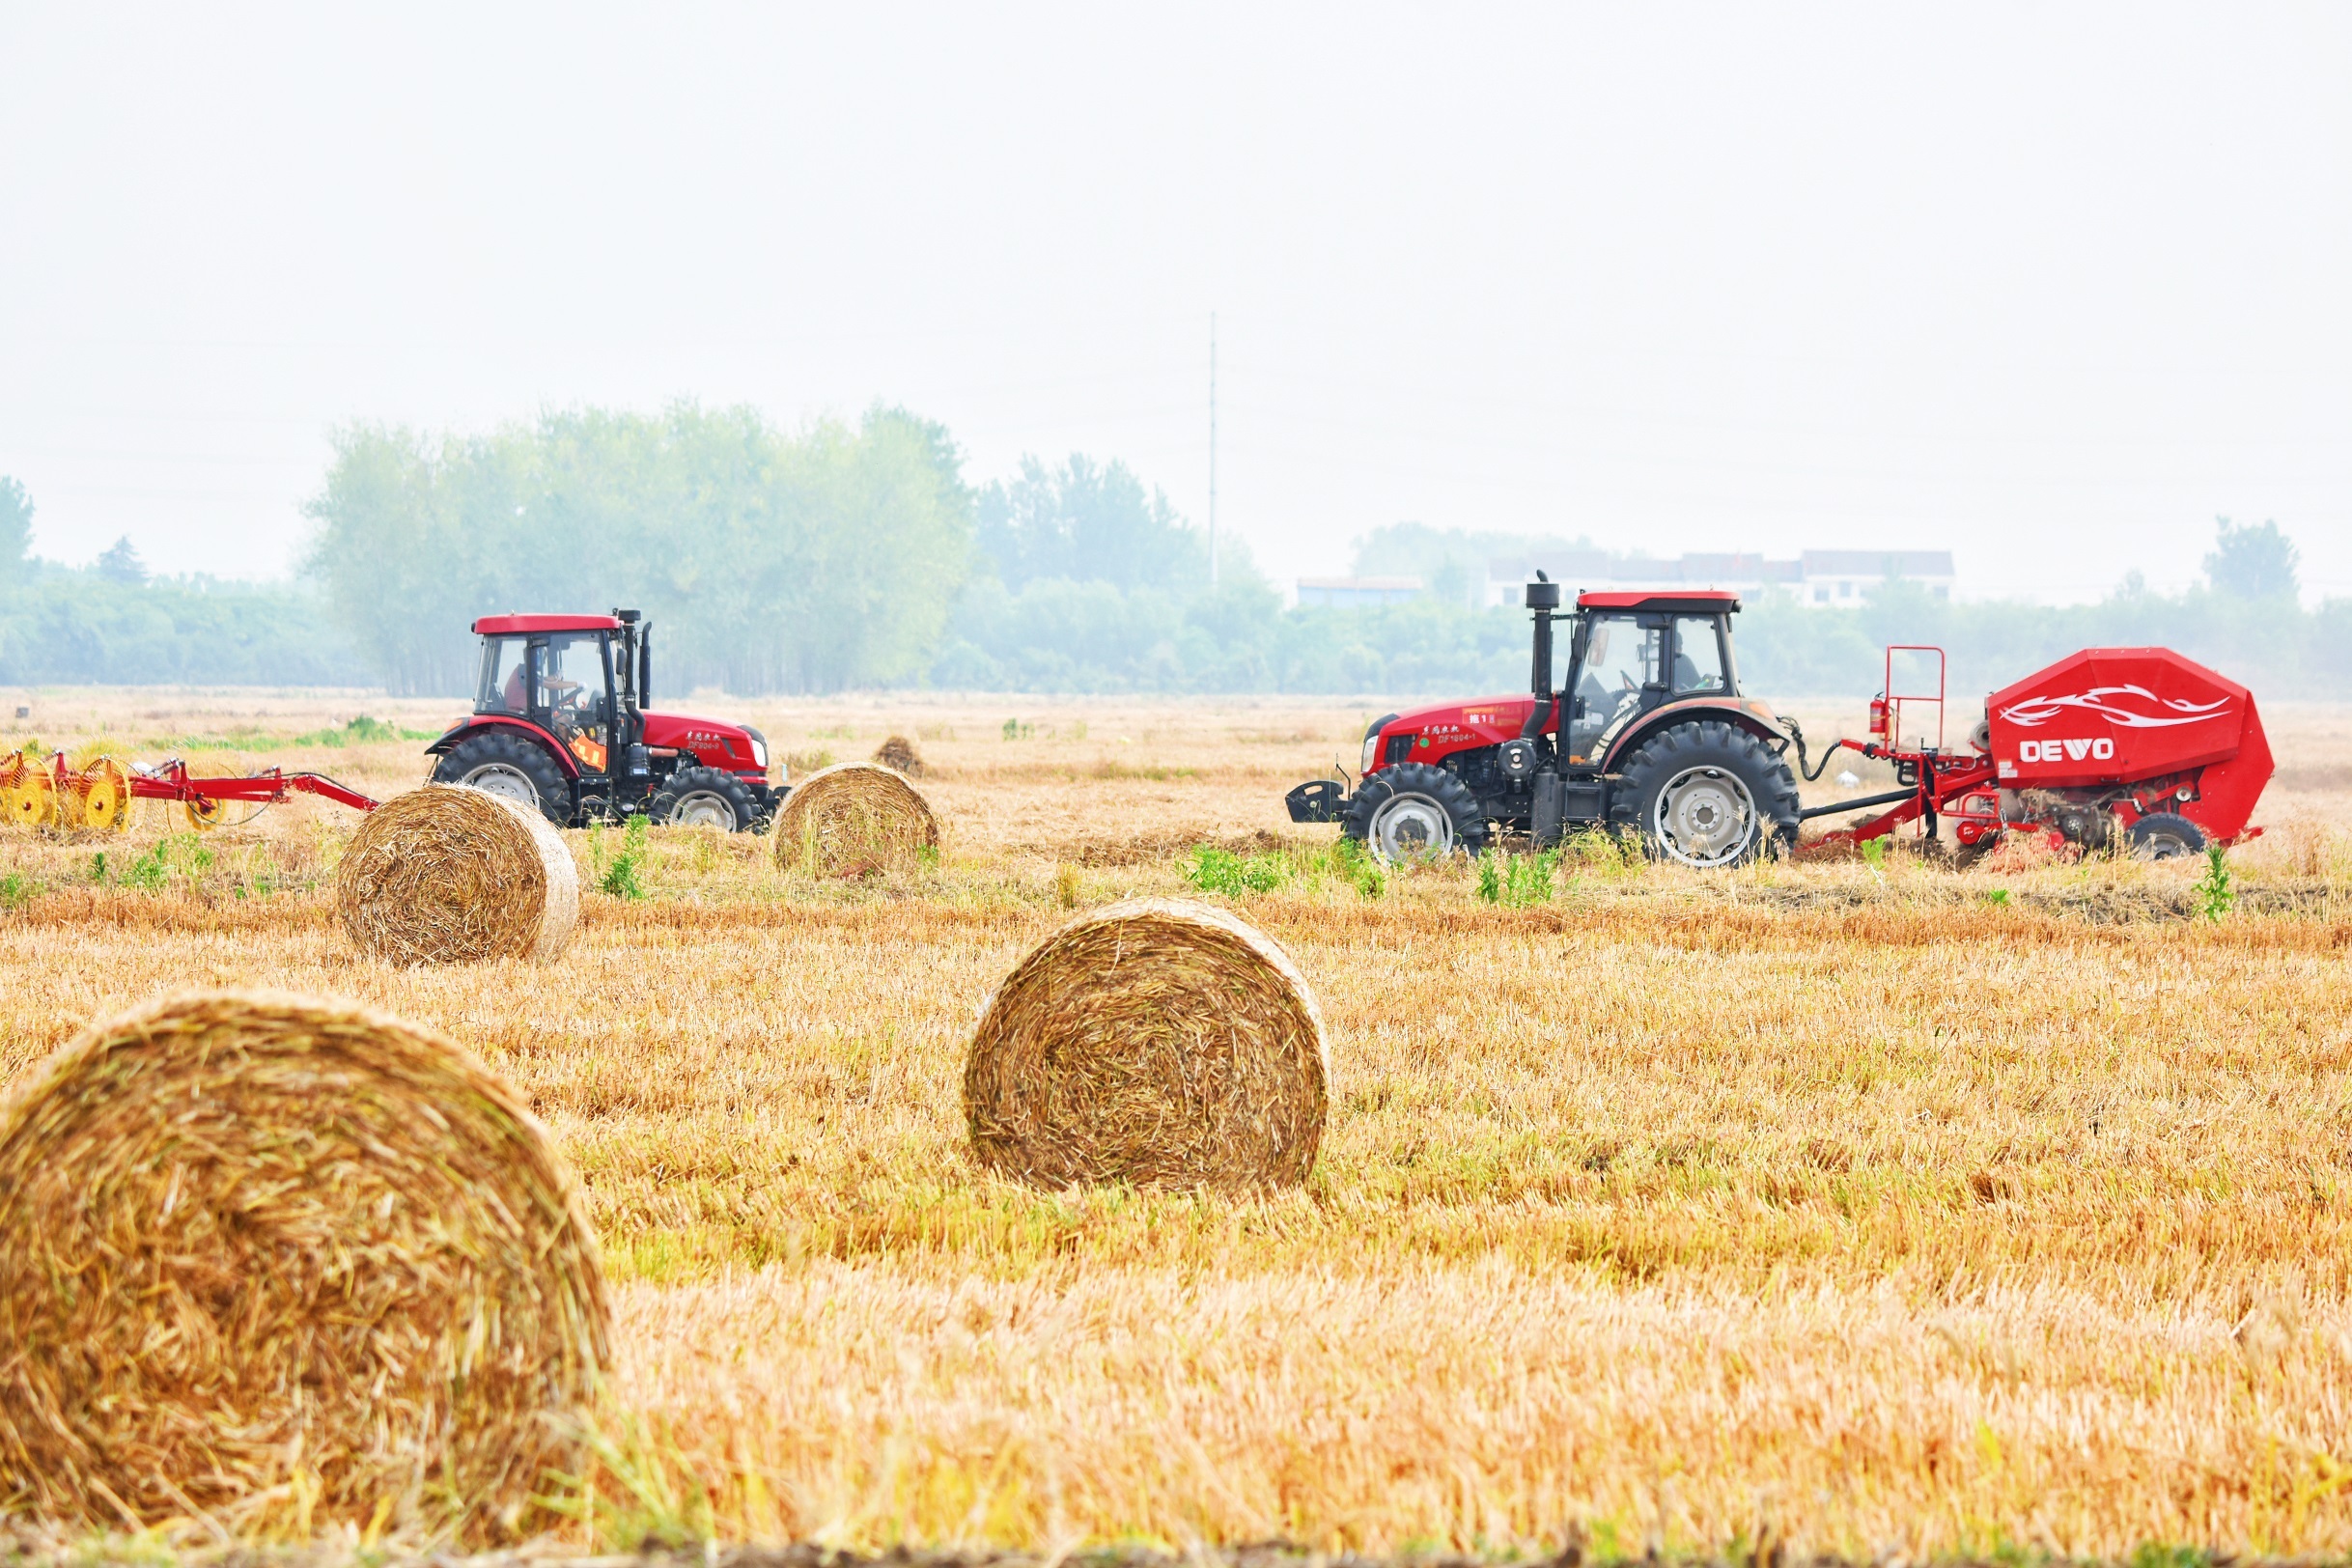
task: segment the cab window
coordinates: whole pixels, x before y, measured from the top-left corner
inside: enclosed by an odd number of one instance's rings
[[[586,771],[594,773],[607,770],[610,738],[606,730],[610,710],[603,637],[594,634],[549,636],[545,644],[540,704],[547,726]]]
[[[531,706],[532,686],[530,651],[526,639],[519,637],[486,638],[476,712],[525,714]]]
[[[594,635],[576,636],[558,635],[547,638],[541,681],[542,695],[537,707],[583,722],[601,720],[605,686],[602,638]]]
[[[1610,738],[1641,710],[1645,688],[1661,685],[1665,635],[1663,627],[1643,627],[1632,616],[1596,616],[1588,623],[1585,645],[1572,698],[1568,729],[1570,761],[1591,762]]]
[[[1675,623],[1675,644],[1673,691],[1677,694],[1717,693],[1727,691],[1717,623],[1713,617],[1679,617]]]

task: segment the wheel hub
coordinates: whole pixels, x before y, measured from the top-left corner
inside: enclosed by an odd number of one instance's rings
[[[738,826],[734,807],[724,797],[709,792],[698,792],[683,797],[671,811],[668,820],[671,825],[692,826],[714,826],[732,833]]]
[[[1369,836],[1371,849],[1376,857],[1386,863],[1440,859],[1453,852],[1455,838],[1452,818],[1438,801],[1421,795],[1400,795],[1384,803],[1374,817]]]
[[[1659,794],[1654,822],[1657,842],[1671,859],[1701,868],[1728,864],[1747,849],[1755,829],[1756,810],[1747,785],[1730,771],[1716,768],[1693,768],[1673,776]]]
[[[470,770],[460,780],[462,784],[537,809],[540,803],[536,786],[520,770],[506,764],[488,764]]]

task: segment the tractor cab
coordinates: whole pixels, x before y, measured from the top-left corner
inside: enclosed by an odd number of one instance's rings
[[[637,666],[650,652],[650,644],[631,636],[641,626],[622,623],[615,617],[531,616],[490,617],[475,624],[483,645],[474,714],[518,718],[546,731],[584,773],[608,774],[614,750],[642,742]],[[615,641],[621,642],[619,667],[615,667]]]
[[[643,811],[661,823],[699,824],[748,831],[765,823],[785,791],[770,782],[768,744],[759,731],[718,720],[648,712],[652,669],[651,626],[636,610],[617,609],[608,615],[511,614],[479,618],[472,627],[482,641],[473,714],[434,742],[434,780],[471,785],[534,805],[563,826]]]
[[[1560,763],[1568,770],[1599,770],[1617,742],[1648,715],[1672,703],[1720,701],[1739,695],[1728,617],[1739,608],[1736,596],[1725,591],[1670,593],[1587,593],[1580,595],[1572,617],[1568,671],[1558,690],[1566,711],[1556,727]],[[1530,605],[1541,617],[1547,607],[1534,603],[1541,583],[1529,585]],[[1548,686],[1549,668],[1537,676]]]

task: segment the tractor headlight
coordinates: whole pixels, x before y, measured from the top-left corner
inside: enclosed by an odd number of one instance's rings
[[[763,770],[767,770],[770,764],[770,754],[768,744],[763,734],[757,730],[746,726],[745,733],[750,740],[752,756],[756,766]]]
[[[1359,767],[1359,773],[1367,772],[1372,770],[1376,761],[1380,740],[1380,735],[1376,732],[1367,735],[1363,742]]]

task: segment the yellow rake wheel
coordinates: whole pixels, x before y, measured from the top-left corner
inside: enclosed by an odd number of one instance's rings
[[[226,819],[227,801],[192,797],[184,801],[184,812],[190,828],[198,832],[208,831],[221,825]]]
[[[58,822],[57,791],[53,779],[45,769],[35,763],[22,763],[0,788],[0,817],[13,826],[38,828],[53,826]]]
[[[73,787],[59,800],[70,816],[70,825],[100,831],[121,831],[126,827],[132,798],[128,774],[112,757],[97,757],[75,776]]]

